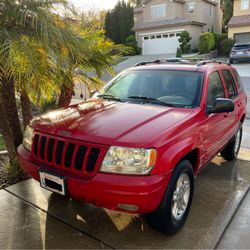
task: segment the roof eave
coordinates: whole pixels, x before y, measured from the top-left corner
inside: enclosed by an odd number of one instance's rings
[[[142,31],[147,30],[158,29],[172,27],[178,26],[177,27],[185,25],[190,25],[201,26],[201,27],[205,25],[205,23],[203,23],[192,21],[187,21],[187,22],[172,24],[166,24],[160,25],[153,27],[133,27],[132,30],[136,32],[137,31]]]

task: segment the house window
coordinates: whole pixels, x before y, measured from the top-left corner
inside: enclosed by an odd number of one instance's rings
[[[174,37],[176,35],[174,34],[169,34],[169,37]]]
[[[241,0],[241,10],[245,10],[249,8],[249,0]]]
[[[161,35],[157,35],[156,38],[159,39],[163,37]]]
[[[188,2],[188,9],[189,13],[193,13],[194,11],[194,4],[195,6],[194,2],[190,2],[189,4]]]
[[[166,4],[161,5],[151,6],[151,15],[152,19],[154,19],[161,18],[166,16]]]
[[[163,38],[168,38],[168,34],[163,34]]]
[[[146,36],[145,35],[144,40],[148,40],[149,38],[150,37]]]
[[[155,36],[150,36],[150,39],[155,39]]]
[[[210,18],[212,15],[212,6],[210,6]]]

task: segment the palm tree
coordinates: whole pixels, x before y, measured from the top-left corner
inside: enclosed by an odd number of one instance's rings
[[[5,117],[4,123],[0,122],[0,131],[3,135],[5,144],[8,145],[8,140],[12,140],[15,150],[22,140],[22,132],[16,102],[16,95],[20,96],[24,127],[27,125],[32,117],[31,106],[31,101],[39,105],[56,96],[59,96],[58,106],[63,106],[68,105],[71,99],[73,91],[75,77],[83,77],[88,85],[92,84],[99,85],[100,81],[83,73],[76,75],[76,69],[80,69],[83,72],[95,72],[98,77],[107,70],[112,71],[111,64],[112,58],[117,55],[125,49],[119,46],[115,46],[111,41],[105,39],[104,35],[98,31],[84,30],[80,30],[69,25],[67,21],[52,11],[56,3],[67,8],[67,2],[63,0],[5,0],[0,6],[0,76],[1,118]],[[10,144],[7,148],[10,154],[12,154],[12,148]]]

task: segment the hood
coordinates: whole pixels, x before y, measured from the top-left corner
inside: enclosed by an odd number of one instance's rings
[[[63,137],[72,138],[83,141],[108,145],[121,145],[143,147],[156,138],[161,134],[179,123],[192,113],[192,109],[176,108],[162,106],[149,104],[123,103],[98,99],[96,100],[91,100],[59,110],[51,112],[34,119],[30,125],[38,131]]]

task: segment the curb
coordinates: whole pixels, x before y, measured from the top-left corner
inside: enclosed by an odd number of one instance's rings
[[[249,161],[250,163],[250,148],[241,148],[239,154],[237,158],[238,160]]]

